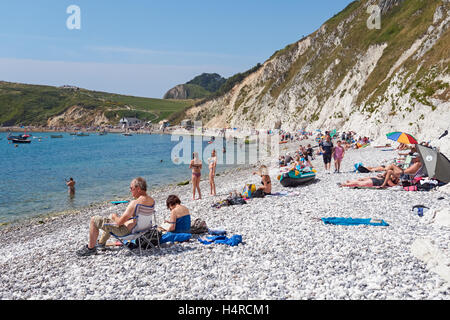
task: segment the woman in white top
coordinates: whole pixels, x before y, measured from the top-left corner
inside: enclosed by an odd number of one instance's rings
[[[211,156],[211,158],[208,158],[209,166],[209,174],[210,190],[210,194],[214,196],[216,195],[216,189],[214,179],[216,172],[217,159],[215,150],[213,150]]]

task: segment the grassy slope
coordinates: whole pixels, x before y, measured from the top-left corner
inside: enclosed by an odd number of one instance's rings
[[[381,58],[362,89],[357,100],[357,106],[373,93],[368,102],[368,106],[378,97],[383,96],[389,81],[382,83],[391,68],[403,53],[411,47],[415,41],[423,35],[432,22],[433,15],[438,5],[442,4],[442,0],[408,0],[390,10],[387,14],[382,16],[381,30],[367,28],[367,20],[369,16],[362,5],[363,1],[355,1],[351,3],[343,10],[325,23],[326,33],[318,38],[316,43],[320,43],[319,47],[315,46],[311,47],[294,61],[288,71],[280,77],[282,81],[269,80],[266,84],[265,92],[269,91],[273,98],[277,99],[282,92],[293,84],[293,80],[303,67],[310,66],[309,72],[305,74],[303,79],[317,83],[316,97],[321,105],[335,89],[357,61],[359,55],[365,53],[371,45],[388,44]],[[425,56],[424,66],[416,79],[425,73],[447,54],[450,48],[444,39],[437,43],[436,48]],[[337,30],[337,26],[353,14],[354,18],[350,23],[345,25],[345,36],[341,41],[340,45],[325,47],[326,37]],[[284,56],[289,57],[296,46],[292,44],[276,52],[271,58]],[[341,62],[334,67],[331,75],[327,80],[322,77],[323,73],[337,58]],[[406,65],[412,73],[417,71],[418,61],[407,61]],[[441,72],[449,66],[448,65],[439,67]],[[374,107],[367,106],[366,110],[373,111]],[[309,119],[314,120],[315,115],[308,115]],[[298,111],[300,115],[303,108],[299,106]],[[448,31],[443,38],[448,38]],[[317,109],[316,114],[321,112]]]
[[[48,118],[62,113],[70,107],[76,105],[81,105],[88,109],[94,109],[105,113],[110,120],[114,123],[122,116],[133,116],[136,114],[144,120],[150,120],[157,121],[169,117],[171,114],[182,110],[190,105],[193,102],[189,100],[167,100],[121,95],[102,92],[85,90],[83,89],[75,91],[48,86],[20,84],[4,82],[0,82],[0,124],[9,125],[45,125]]]

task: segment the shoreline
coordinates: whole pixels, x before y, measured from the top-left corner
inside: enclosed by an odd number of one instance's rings
[[[95,256],[80,258],[74,252],[87,242],[90,216],[124,212],[126,205],[101,204],[56,217],[43,224],[38,223],[0,228],[0,270],[2,277],[0,288],[0,299],[106,300],[177,300],[181,299],[220,300],[307,300],[448,300],[450,286],[434,267],[450,256],[448,230],[436,224],[427,216],[420,217],[410,209],[413,205],[420,203],[434,209],[447,205],[449,194],[441,190],[426,192],[409,192],[392,189],[380,190],[363,190],[339,188],[337,182],[372,175],[353,172],[353,163],[361,162],[370,167],[396,155],[395,151],[383,152],[373,147],[349,151],[343,159],[342,174],[325,174],[321,156],[312,161],[318,172],[316,182],[296,188],[283,188],[276,179],[275,166],[269,168],[274,191],[288,194],[248,200],[247,204],[212,209],[212,204],[225,198],[235,190],[240,192],[246,183],[260,184],[260,176],[252,176],[253,166],[234,168],[216,178],[217,196],[209,196],[209,181],[201,180],[202,200],[192,200],[192,186],[166,186],[152,190],[158,221],[162,221],[170,215],[164,203],[169,193],[177,194],[190,211],[192,219],[199,218],[205,220],[209,228],[225,229],[228,236],[241,235],[244,242],[234,247],[218,244],[204,245],[194,238],[184,243],[166,244],[158,251],[148,251],[138,258],[125,250],[100,252]],[[320,218],[329,216],[383,219],[389,226],[341,226],[325,225]],[[430,248],[419,244],[430,238],[436,251],[441,253],[431,265],[421,259],[412,248]]]
[[[125,197],[127,196],[120,197],[120,196],[112,200],[94,202],[77,208],[58,211],[54,211],[20,218],[7,222],[0,223],[0,234],[2,229],[10,227],[12,228],[17,227],[22,228],[31,225],[48,223],[48,221],[52,221],[64,215],[77,214],[95,208],[104,208],[107,206],[112,206],[111,201],[117,201],[130,200],[131,196]],[[148,190],[148,194],[158,193],[171,190],[173,188],[185,186],[192,188],[191,179],[187,185],[179,185],[177,184],[186,181],[186,180],[175,183],[166,184],[154,187]],[[225,169],[222,172],[216,173],[216,177],[224,177],[236,171],[245,170],[251,167],[254,168],[255,165],[243,164],[233,168]],[[202,177],[201,182],[209,180],[203,176]]]

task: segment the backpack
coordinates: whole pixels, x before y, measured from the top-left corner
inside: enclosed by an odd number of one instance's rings
[[[199,218],[198,218],[196,219],[195,219],[191,226],[191,233],[194,234],[199,234],[208,232],[208,228],[206,222],[203,220]]]
[[[255,191],[252,195],[253,198],[264,198],[265,196],[264,192],[262,191],[264,190],[259,189]]]

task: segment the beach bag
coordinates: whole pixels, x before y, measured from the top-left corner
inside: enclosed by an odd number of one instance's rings
[[[417,191],[418,189],[416,185],[410,185],[412,186],[407,186],[403,187],[405,191]]]
[[[152,231],[149,231],[139,238],[142,248],[148,249],[153,247],[147,242],[150,242],[153,246],[157,246],[162,236],[162,231],[158,230],[156,232]]]
[[[429,191],[435,189],[437,185],[432,183],[430,183],[426,182],[428,183],[418,184],[417,185],[417,190],[420,191]]]
[[[192,234],[199,234],[208,232],[208,228],[206,222],[203,220],[199,218],[198,218],[194,220],[191,226],[191,230],[190,230]]]
[[[244,199],[238,196],[234,197],[230,199],[229,200],[229,201],[231,205],[242,205],[247,203]]]
[[[256,191],[256,185],[254,184],[246,184],[241,194],[243,198],[251,198],[253,193]]]
[[[252,198],[264,198],[265,196],[265,195],[262,189],[260,189],[256,190],[252,195]]]

